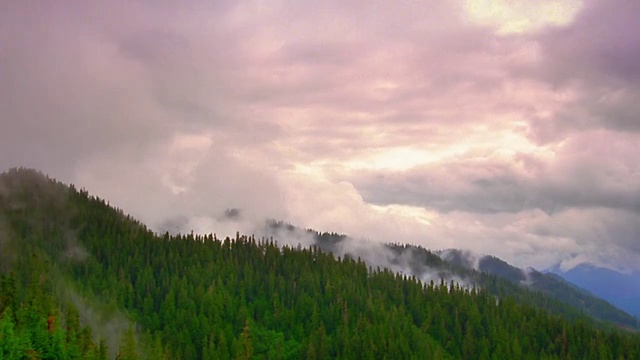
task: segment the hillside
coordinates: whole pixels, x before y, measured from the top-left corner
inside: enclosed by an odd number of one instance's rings
[[[568,281],[586,289],[592,293],[597,295],[635,316],[640,318],[640,273],[632,273],[628,274],[587,264],[581,264],[565,272],[558,267],[550,268],[549,272],[560,276]]]
[[[379,244],[363,240],[356,240],[344,235],[332,233],[321,233],[310,230],[306,230],[309,235],[313,237],[313,244],[323,251],[332,253],[336,256],[359,258],[372,268],[381,267],[415,277],[425,282],[444,280],[448,282],[452,280],[470,287],[480,287],[495,296],[513,296],[520,302],[525,302],[533,306],[541,307],[553,313],[572,319],[585,315],[606,323],[611,323],[626,327],[635,328],[639,325],[635,318],[593,294],[572,284],[553,274],[544,274],[534,269],[519,269],[494,256],[475,256],[462,250],[450,250],[434,252],[415,245]],[[280,222],[271,222],[269,227],[275,235],[299,237],[302,230],[291,225]]]
[[[401,359],[428,358],[441,359],[570,358],[631,359],[640,357],[640,335],[595,327],[592,322],[579,316],[573,320],[518,300],[533,295],[493,276],[479,289],[442,281],[424,281],[415,276],[398,274],[390,269],[369,267],[364,260],[345,255],[338,257],[316,246],[309,248],[280,247],[271,239],[258,239],[238,234],[234,239],[218,239],[212,235],[157,235],[127,215],[84,191],[62,185],[32,170],[12,170],[0,176],[0,258],[2,266],[0,308],[0,358],[107,358],[134,359],[138,358],[213,359],[327,359]],[[118,342],[105,338],[104,327],[121,315],[131,326],[109,329]],[[441,261],[444,267],[452,266],[420,250],[409,262],[417,267],[424,266],[414,259]],[[509,290],[496,297],[493,292],[501,287]],[[410,247],[398,246],[390,249],[399,252]]]
[[[470,269],[475,269],[480,272],[493,275],[537,292],[541,293],[550,298],[571,306],[596,319],[615,323],[622,326],[637,327],[638,323],[635,317],[616,307],[586,289],[573,284],[554,274],[541,272],[531,268],[525,270],[513,266],[493,256],[481,256],[475,259],[476,264],[472,264],[463,251],[455,250],[445,251],[443,257],[451,263]]]

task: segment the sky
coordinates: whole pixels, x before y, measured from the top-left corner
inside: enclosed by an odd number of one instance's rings
[[[216,234],[251,232],[263,219],[274,218],[306,228],[337,232],[377,242],[413,243],[432,249],[460,248],[500,257],[516,265],[542,269],[559,263],[564,270],[585,262],[624,271],[640,270],[640,73],[640,1],[596,0],[309,1],[285,1],[141,0],[85,1],[9,1],[0,4],[0,170],[20,166],[36,168],[65,182],[73,182],[139,218],[158,232],[167,228]]]

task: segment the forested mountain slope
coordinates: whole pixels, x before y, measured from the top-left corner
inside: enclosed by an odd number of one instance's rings
[[[551,359],[636,359],[640,357],[640,335],[596,328],[587,320],[570,320],[507,296],[498,298],[487,291],[441,282],[427,282],[385,269],[371,269],[363,261],[347,256],[338,258],[317,248],[299,249],[278,246],[271,240],[238,235],[233,239],[218,239],[211,235],[156,235],[138,222],[84,191],[66,187],[31,170],[12,170],[0,176],[0,239],[2,268],[0,308],[0,358],[104,358],[118,354],[120,359],[150,358],[201,359],[323,359],[327,358],[360,359],[506,359],[510,358]],[[68,294],[74,292],[82,304],[125,314],[135,324],[119,334],[119,349],[107,348],[106,342],[92,338],[101,325],[76,307]]]
[[[638,327],[637,320],[631,315],[617,308],[601,298],[586,290],[566,281],[557,275],[543,273],[531,268],[527,269],[521,269],[513,266],[500,259],[493,256],[481,256],[475,259],[475,264],[471,263],[468,255],[464,251],[456,250],[450,250],[443,253],[444,258],[453,264],[469,269],[475,269],[480,272],[493,275],[507,280],[515,284],[519,284],[531,290],[539,292],[550,298],[557,300],[578,309],[588,315],[594,318],[615,323],[623,326]]]
[[[587,264],[581,264],[567,271],[563,271],[558,265],[548,270],[548,271],[590,291],[635,316],[640,318],[640,273],[623,273],[609,269]]]
[[[364,240],[356,240],[344,235],[333,233],[321,233],[310,230],[306,230],[313,239],[313,244],[322,250],[341,257],[348,256],[361,259],[372,267],[384,267],[419,279],[426,283],[432,280],[438,281],[443,277],[447,282],[453,280],[469,287],[478,286],[498,297],[511,296],[530,305],[542,308],[570,319],[575,319],[583,315],[587,315],[595,319],[620,325],[626,327],[637,328],[638,324],[636,318],[583,289],[577,287],[552,274],[544,274],[533,269],[519,269],[493,256],[477,256],[465,251],[455,249],[433,252],[420,246],[396,244],[379,244]],[[274,234],[284,236],[289,233],[299,237],[302,230],[291,225],[280,222],[271,222],[268,226]]]

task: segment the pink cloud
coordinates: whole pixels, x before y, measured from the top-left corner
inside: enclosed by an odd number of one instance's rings
[[[138,216],[158,223],[184,212],[205,229],[204,217],[219,214],[226,208],[239,208],[255,217],[281,217],[304,226],[325,227],[383,241],[407,241],[442,246],[482,248],[522,262],[544,263],[544,255],[555,261],[569,253],[590,252],[608,236],[612,248],[638,252],[634,236],[638,210],[638,139],[637,32],[631,15],[636,6],[620,2],[587,2],[573,22],[524,34],[499,34],[494,26],[474,24],[461,4],[452,2],[282,2],[278,3],[186,1],[179,6],[161,1],[68,2],[16,4],[0,16],[0,68],[5,69],[0,86],[0,106],[3,110],[0,138],[0,166],[33,165],[67,181],[76,180],[125,206]],[[214,145],[171,155],[172,139],[204,136]],[[572,226],[584,220],[602,224],[602,238],[585,237]],[[155,199],[158,212],[135,206],[138,196]],[[184,187],[183,195],[173,194],[166,180]],[[411,213],[429,214],[429,226]]]

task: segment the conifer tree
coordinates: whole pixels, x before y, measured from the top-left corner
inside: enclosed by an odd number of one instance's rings
[[[122,338],[121,343],[120,349],[118,355],[118,360],[141,360],[141,357],[139,353],[133,327],[133,324],[129,324],[128,330],[124,334]]]

